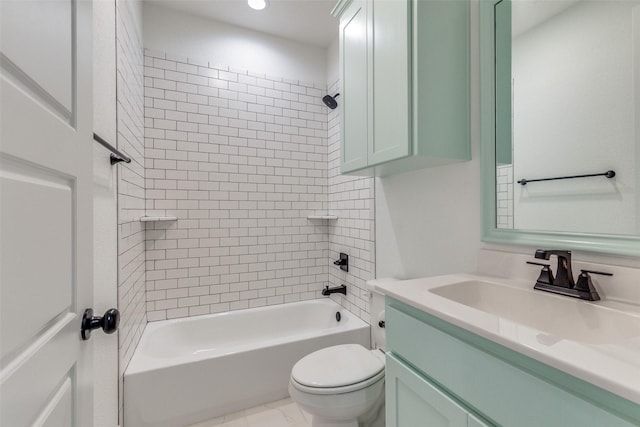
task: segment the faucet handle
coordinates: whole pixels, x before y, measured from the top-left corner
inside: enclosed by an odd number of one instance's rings
[[[594,274],[608,276],[613,276],[613,274],[611,273],[598,271],[582,269],[581,268],[581,272],[580,276],[582,276],[584,274]]]
[[[586,293],[590,294],[591,300],[596,301],[600,299],[596,289],[592,282],[590,274],[595,274],[609,276],[613,276],[613,274],[604,272],[590,270],[586,270],[582,269],[574,288],[577,291]]]
[[[595,292],[595,288],[591,280],[590,274],[595,274],[607,276],[613,276],[613,274],[599,271],[587,270],[582,269],[574,288],[579,291],[586,292]]]
[[[537,283],[545,284],[549,285],[553,285],[554,279],[552,270],[550,268],[550,264],[540,263],[535,262],[527,261],[527,264],[542,266],[543,267],[537,280]]]
[[[333,262],[335,266],[339,266],[342,271],[348,272],[349,270],[349,266],[348,255],[344,253],[340,253],[339,255],[339,259]]]
[[[526,261],[527,264],[536,265],[546,267],[550,267],[550,264],[534,262],[530,261]]]

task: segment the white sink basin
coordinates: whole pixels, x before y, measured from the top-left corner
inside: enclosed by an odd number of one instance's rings
[[[603,300],[591,302],[535,290],[530,279],[493,277],[480,274],[455,274],[396,281],[378,282],[375,287],[394,299],[503,346],[640,404],[640,303],[637,276],[625,269],[616,267],[615,278],[626,282],[615,290],[601,286]],[[584,268],[600,270],[600,266],[584,264]],[[610,298],[611,295],[627,295],[627,298]],[[602,270],[610,271],[603,266]]]
[[[554,295],[539,291],[480,280],[468,280],[427,289],[426,291],[455,302],[553,335],[550,340],[563,339],[592,344],[618,343],[631,339],[640,337],[640,316],[629,314],[592,303],[568,297]]]

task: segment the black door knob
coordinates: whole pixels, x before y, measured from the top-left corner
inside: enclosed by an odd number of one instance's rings
[[[89,308],[84,312],[81,324],[81,335],[83,340],[87,340],[90,338],[92,329],[101,328],[107,334],[112,334],[117,330],[120,319],[120,314],[118,310],[114,308],[107,310],[103,316],[93,316],[93,309]]]

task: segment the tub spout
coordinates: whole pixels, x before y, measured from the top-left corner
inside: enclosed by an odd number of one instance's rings
[[[327,296],[334,293],[340,293],[345,295],[347,294],[346,285],[342,284],[341,286],[330,288],[329,288],[328,284],[322,291],[322,295]]]

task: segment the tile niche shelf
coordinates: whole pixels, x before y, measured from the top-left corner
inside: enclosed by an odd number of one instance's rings
[[[174,216],[144,216],[140,218],[141,223],[142,222],[151,222],[170,221],[176,221],[178,217]]]
[[[309,215],[308,214],[307,219],[312,220],[337,220],[339,216],[330,214],[326,213],[328,214]]]

